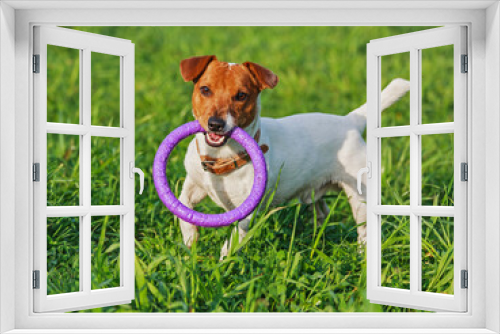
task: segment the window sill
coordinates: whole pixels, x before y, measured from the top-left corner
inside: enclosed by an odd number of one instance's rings
[[[115,329],[102,330],[100,329],[89,330],[75,329],[70,330],[66,329],[32,329],[12,330],[4,333],[7,334],[84,334],[145,334],[143,333],[153,334],[227,334],[239,333],[246,334],[256,333],[267,334],[345,334],[378,334],[382,333],[387,334],[475,334],[481,334],[496,333],[487,329],[482,329],[479,328],[475,329],[309,329],[242,329],[238,330],[232,329],[140,329],[121,330]]]

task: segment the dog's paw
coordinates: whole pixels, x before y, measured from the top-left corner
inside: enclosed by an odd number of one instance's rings
[[[316,224],[316,228],[320,228],[323,224],[325,220],[326,217],[318,216],[317,216],[315,221],[314,217],[309,218],[308,223],[309,224]]]
[[[360,240],[358,237],[358,242],[357,246],[358,244],[357,250],[358,254],[362,254],[365,253],[366,247],[366,239]]]
[[[358,231],[358,236],[357,240],[358,244],[358,253],[360,253],[360,254],[364,252],[366,248],[367,232],[366,225],[362,225],[364,226],[358,226],[357,233]]]
[[[322,212],[317,212],[316,217],[316,221],[313,214],[311,216],[308,221],[309,224],[316,224],[316,228],[320,228],[324,223],[326,219],[327,215],[326,217]]]
[[[357,230],[358,236],[357,240],[359,245],[366,245],[367,235],[367,231],[366,224],[358,226]]]
[[[183,241],[185,245],[189,248],[191,248],[193,243],[197,240],[199,235],[198,233],[193,233],[195,234],[183,235]]]
[[[223,261],[226,256],[227,258],[229,251],[229,242],[226,240],[222,248],[220,253],[220,257],[219,261]]]
[[[179,220],[183,241],[185,245],[189,248],[191,248],[191,247],[194,242],[194,241],[198,240],[199,234],[197,227],[197,226],[193,225],[182,220]]]

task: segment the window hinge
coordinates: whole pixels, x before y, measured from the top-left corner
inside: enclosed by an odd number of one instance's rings
[[[40,289],[40,271],[38,270],[34,270],[32,276],[33,283],[32,284],[32,288],[35,289]]]
[[[32,173],[33,173],[32,178],[33,181],[38,182],[40,181],[40,164],[38,163],[34,163]]]
[[[467,289],[468,287],[468,271],[466,270],[461,270],[461,288],[463,289]]]
[[[466,163],[461,163],[461,181],[468,181],[468,164]]]
[[[34,54],[33,57],[33,73],[40,73],[40,55],[38,54]]]
[[[462,54],[461,57],[461,73],[468,73],[468,56],[464,54]]]

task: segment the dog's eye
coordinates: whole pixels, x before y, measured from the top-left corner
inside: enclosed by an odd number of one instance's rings
[[[202,95],[206,96],[210,96],[211,94],[211,93],[210,89],[206,86],[202,86],[201,88],[200,86],[200,91]]]
[[[237,97],[235,97],[237,101],[242,101],[246,100],[247,96],[247,94],[243,92],[239,92],[236,96]]]

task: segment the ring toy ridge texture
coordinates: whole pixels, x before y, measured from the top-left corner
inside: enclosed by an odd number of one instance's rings
[[[251,159],[254,169],[254,182],[250,194],[244,202],[238,207],[230,211],[220,214],[206,214],[195,211],[187,207],[178,200],[170,189],[166,175],[166,167],[170,153],[181,140],[196,133],[205,131],[198,121],[192,121],[181,126],[170,133],[163,141],[159,147],[155,156],[153,167],[153,176],[155,187],[160,198],[166,207],[175,215],[181,219],[192,224],[203,227],[218,227],[227,226],[236,221],[243,219],[253,212],[262,198],[265,192],[267,180],[267,175],[265,159],[263,154],[259,146],[252,137],[239,127],[235,127],[232,131],[230,137],[236,141],[245,148]]]

